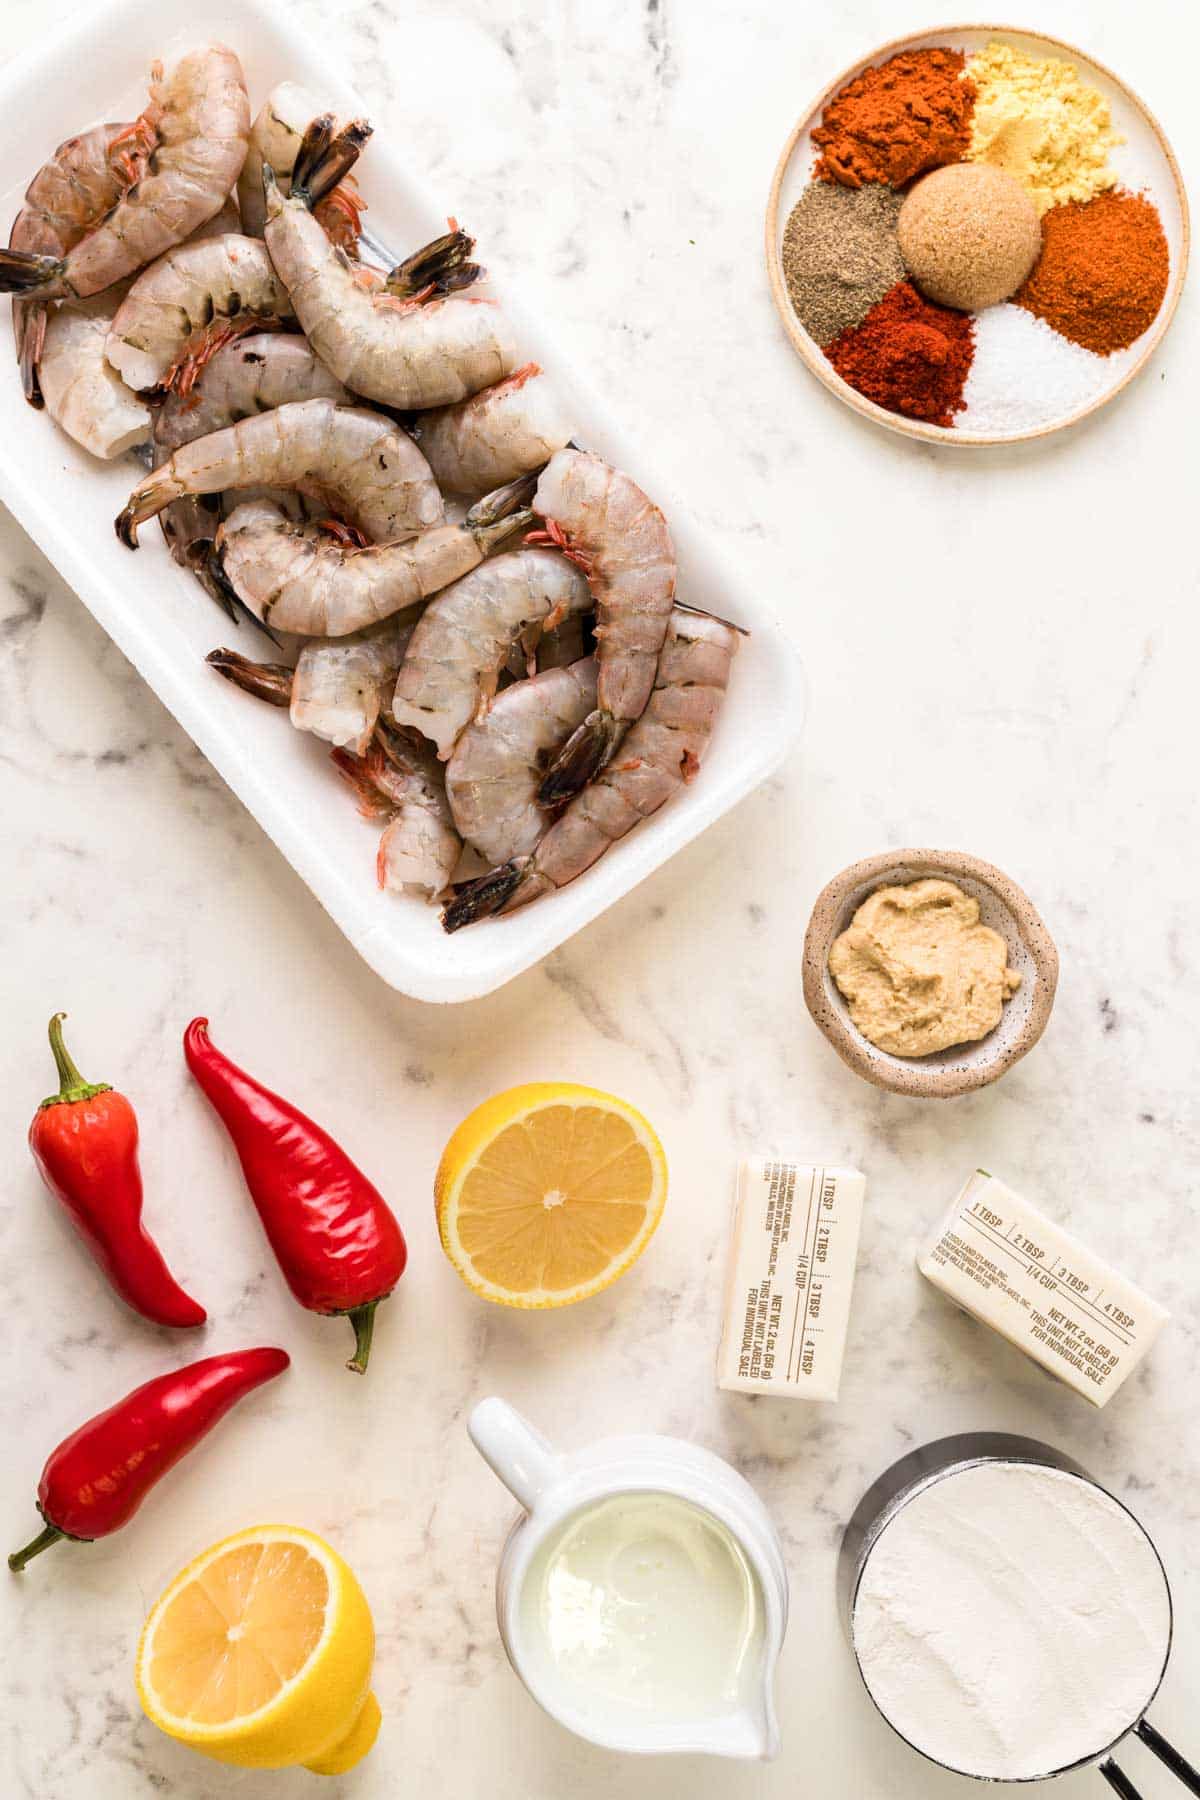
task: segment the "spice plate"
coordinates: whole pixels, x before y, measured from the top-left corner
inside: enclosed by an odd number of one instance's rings
[[[1039,437],[1084,419],[1117,395],[1148,361],[1170,324],[1185,277],[1190,237],[1187,200],[1175,156],[1158,122],[1120,78],[1076,48],[1044,34],[998,25],[955,25],[886,42],[831,81],[791,132],[776,166],[767,207],[766,252],[771,291],[787,335],[804,362],[838,398],[866,418],[902,434],[927,441],[967,446],[1020,442]],[[1006,301],[975,315],[973,356],[962,396],[965,404],[949,426],[886,410],[845,381],[794,312],[784,268],[784,234],[791,211],[810,182],[818,150],[812,139],[828,103],[860,75],[899,54],[940,48],[974,56],[996,41],[1026,56],[1072,64],[1081,82],[1096,90],[1109,105],[1113,128],[1123,139],[1108,155],[1120,189],[1145,196],[1157,210],[1170,259],[1166,288],[1152,322],[1133,342],[1104,357],[1071,341],[1023,308]]]
[[[102,465],[77,446],[24,401],[6,321],[0,343],[0,497],[261,825],[364,959],[389,985],[426,1002],[457,1002],[489,993],[536,963],[627,893],[768,777],[789,752],[801,717],[799,663],[773,614],[754,592],[722,577],[720,547],[691,523],[688,508],[645,458],[636,420],[614,421],[577,376],[543,319],[527,318],[498,283],[519,340],[548,372],[578,419],[577,439],[629,472],[664,509],[676,540],[680,597],[749,628],[702,774],[574,884],[509,917],[484,921],[449,938],[441,929],[438,910],[417,899],[382,894],[375,884],[376,835],[357,818],[323,745],[303,734],[281,729],[279,717],[219,680],[203,661],[206,652],[229,640],[251,657],[272,659],[272,644],[248,625],[234,631],[188,573],[173,564],[157,531],[147,531],[136,555],[117,542],[112,523],[142,470],[132,458]],[[332,67],[329,45],[307,41],[269,0],[118,0],[93,7],[10,62],[0,74],[0,196],[11,220],[35,166],[63,139],[99,119],[134,117],[144,103],[148,65],[209,39],[225,40],[242,57],[255,107],[273,84],[289,78],[320,94],[346,116],[370,111]],[[412,176],[401,111],[377,125],[361,175],[373,229],[383,241],[407,251],[441,231],[456,196],[428,197]],[[488,262],[490,220],[467,219]]]

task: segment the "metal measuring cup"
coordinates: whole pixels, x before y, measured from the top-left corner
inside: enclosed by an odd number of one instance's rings
[[[844,1531],[837,1576],[839,1605],[846,1634],[869,1696],[875,1701],[862,1670],[854,1635],[854,1609],[861,1579],[872,1549],[897,1513],[927,1486],[972,1466],[991,1461],[1040,1465],[1073,1475],[1095,1487],[1129,1514],[1162,1567],[1156,1548],[1136,1517],[1074,1460],[1039,1441],[1009,1434],[980,1432],[947,1437],[910,1452],[887,1469],[865,1493]],[[1145,1716],[1160,1687],[1170,1653],[1171,1631],[1169,1624],[1161,1671],[1138,1717],[1132,1718],[1114,1738],[1067,1766],[1033,1777],[998,1777],[963,1774],[965,1778],[1013,1785],[1055,1778],[1092,1763],[1122,1800],[1144,1800],[1140,1793],[1113,1758],[1112,1751],[1130,1734],[1137,1736],[1192,1795],[1200,1796],[1200,1773],[1160,1734]],[[938,1761],[916,1747],[877,1705],[880,1715],[901,1740],[929,1761]],[[1170,1609],[1170,1591],[1164,1569],[1163,1574]]]

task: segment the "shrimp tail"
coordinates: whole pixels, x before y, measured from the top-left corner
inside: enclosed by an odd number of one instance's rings
[[[311,209],[340,183],[353,167],[374,128],[364,119],[354,119],[337,131],[334,115],[326,113],[310,122],[303,139],[292,172],[291,193]],[[264,163],[263,174],[268,193],[275,179],[273,169],[268,183],[268,165]]]
[[[164,466],[144,478],[133,491],[129,500],[113,522],[119,540],[132,550],[138,547],[137,529],[140,524],[160,513],[169,504],[180,497],[186,491]]]
[[[427,298],[435,294],[446,294],[469,286],[483,274],[482,266],[470,260],[475,244],[475,239],[456,227],[414,252],[391,270],[385,282],[386,292],[394,298],[406,299]]]
[[[52,297],[65,291],[63,284],[67,267],[65,260],[48,254],[0,247],[0,292],[20,294],[35,294],[41,297]]]
[[[279,664],[257,663],[228,648],[217,648],[205,656],[206,663],[244,692],[275,706],[285,707],[290,704],[294,673],[290,666]]]
[[[557,807],[581,790],[607,765],[623,734],[624,724],[599,708],[592,712],[571,735],[547,770],[538,790],[538,804],[547,808]]]
[[[47,325],[46,304],[38,299],[16,299],[13,303],[13,322],[17,354],[24,394],[29,404],[41,410],[45,404],[41,389],[38,371],[43,351]]]
[[[534,522],[534,515],[527,503],[536,488],[538,471],[517,478],[481,498],[467,513],[464,524],[471,532],[484,557],[489,556],[508,542],[524,533]]]
[[[525,879],[530,860],[528,855],[511,860],[481,877],[457,887],[452,898],[443,909],[441,924],[447,933],[452,933],[500,910],[515,893]]]

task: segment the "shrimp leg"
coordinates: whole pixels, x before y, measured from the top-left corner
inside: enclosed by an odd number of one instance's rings
[[[367,755],[359,760],[343,750],[333,750],[332,760],[358,794],[363,816],[390,818],[380,840],[376,862],[378,885],[388,893],[421,892],[432,898],[445,891],[463,849],[450,812],[441,766],[426,747],[382,719]]]
[[[449,933],[493,913],[512,910],[576,879],[640,821],[654,813],[685,783],[695,778],[721,708],[740,633],[716,621],[676,611],[660,657],[654,688],[642,715],[626,736],[620,758],[608,764],[552,824],[531,853],[516,857],[461,889],[443,912],[443,926]]]

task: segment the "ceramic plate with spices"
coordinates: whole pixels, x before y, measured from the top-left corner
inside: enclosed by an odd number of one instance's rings
[[[1189,242],[1187,201],[1174,155],[1156,120],[1119,78],[1074,48],[1048,36],[996,26],[953,27],[888,43],[832,81],[790,136],[775,171],[767,214],[767,258],[773,296],[791,341],[811,370],[847,405],[891,429],[927,440],[974,445],[1021,441],[1073,424],[1109,400],[1143,367],[1169,326],[1185,276]]]

